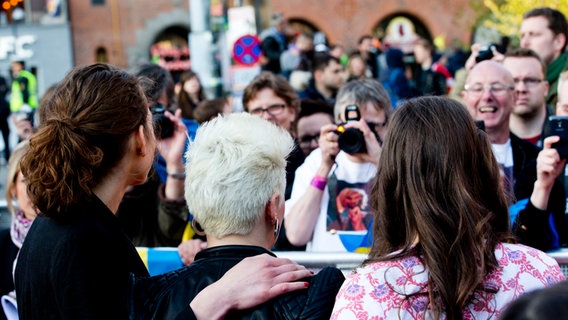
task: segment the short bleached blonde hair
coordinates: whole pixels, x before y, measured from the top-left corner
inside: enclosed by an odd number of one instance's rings
[[[191,144],[186,154],[186,171],[185,196],[189,210],[207,234],[217,238],[233,234],[246,235],[252,231],[254,225],[262,221],[265,207],[274,194],[279,194],[284,201],[286,158],[293,147],[293,140],[288,132],[261,118],[247,113],[238,113],[225,116],[220,116],[211,121],[205,123],[198,129],[195,139]]]

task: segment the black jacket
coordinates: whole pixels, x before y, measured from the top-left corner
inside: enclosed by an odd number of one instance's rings
[[[19,316],[22,320],[31,319],[127,319],[129,312],[128,307],[131,285],[130,278],[132,274],[139,276],[148,277],[148,272],[136,250],[122,230],[115,216],[98,198],[93,198],[69,210],[64,217],[57,219],[39,216],[34,220],[19,254],[15,275],[15,281]]]
[[[272,255],[270,251],[260,247],[232,245],[209,248],[198,253],[194,262],[189,266],[167,274],[143,279],[138,277],[135,281],[133,300],[137,302],[131,318],[142,319],[192,319],[192,315],[188,313],[188,304],[197,294],[207,286],[221,278],[228,270],[245,258],[266,253]],[[311,285],[305,290],[300,290],[282,295],[254,308],[240,311],[236,310],[226,315],[226,319],[329,319],[334,305],[336,295],[344,280],[342,272],[335,268],[328,267],[306,280]],[[254,285],[254,283],[248,284],[242,286]]]
[[[561,244],[566,241],[564,214],[566,205],[564,188],[561,183],[557,180],[554,185],[548,203],[547,210],[539,210],[529,201],[525,209],[520,211],[513,225],[513,233],[518,239],[520,243],[545,251],[556,249],[553,242],[554,234],[557,233]],[[513,160],[514,191],[516,200],[520,200],[530,198],[537,176],[536,161],[539,151],[537,147],[511,133],[511,144],[513,151]],[[549,221],[549,215],[552,213],[556,230],[552,230]]]

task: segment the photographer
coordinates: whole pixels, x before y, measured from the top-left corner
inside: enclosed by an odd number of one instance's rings
[[[353,251],[368,248],[370,244],[367,236],[371,214],[367,205],[367,200],[371,182],[376,173],[378,160],[381,150],[380,142],[386,131],[387,122],[392,111],[388,94],[376,80],[367,79],[353,81],[344,85],[339,91],[334,109],[335,120],[342,125],[329,124],[321,128],[318,148],[307,157],[303,165],[297,169],[291,197],[286,204],[285,228],[288,240],[296,246],[308,244],[307,251]],[[340,137],[345,134],[340,132],[351,128],[360,129],[363,149],[351,154],[341,150]],[[362,119],[355,121],[350,112],[346,113],[352,121],[347,121],[345,109],[353,105],[358,107]],[[366,226],[366,231],[356,230],[362,223]]]

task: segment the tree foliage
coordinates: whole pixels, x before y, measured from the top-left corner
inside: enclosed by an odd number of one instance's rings
[[[524,13],[534,8],[543,7],[550,7],[560,11],[568,18],[568,0],[486,0],[483,1],[485,7],[490,11],[490,17],[484,21],[483,25],[491,29],[495,29],[501,34],[515,37],[518,36]]]

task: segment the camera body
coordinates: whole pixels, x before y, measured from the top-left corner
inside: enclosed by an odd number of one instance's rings
[[[160,103],[156,103],[149,108],[152,114],[152,120],[155,132],[157,138],[164,139],[172,136],[174,131],[174,124],[170,119],[165,116],[165,112],[170,112]]]
[[[496,46],[492,45],[491,46],[480,48],[480,50],[476,58],[475,57],[476,62],[480,62],[485,60],[489,60],[493,58],[494,54],[493,53],[493,49],[495,49],[495,47]]]
[[[339,148],[343,151],[349,154],[366,153],[367,151],[365,140],[362,131],[356,128],[346,128],[344,127],[347,123],[361,120],[361,114],[359,108],[355,105],[348,105],[345,109],[345,113],[344,113],[346,121],[339,124],[337,130],[335,131],[339,136],[338,140]],[[378,141],[381,141],[379,136],[375,130],[373,125],[369,125],[370,129],[375,135]]]

